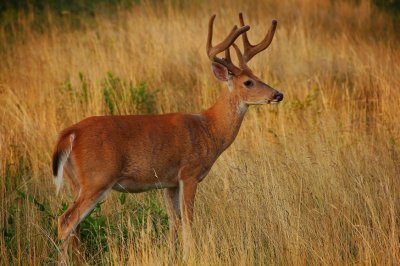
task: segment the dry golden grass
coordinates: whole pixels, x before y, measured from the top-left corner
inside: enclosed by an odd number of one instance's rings
[[[56,214],[62,202],[72,202],[70,192],[65,188],[60,198],[55,197],[50,166],[52,148],[61,129],[85,117],[106,113],[102,84],[108,71],[133,84],[146,80],[151,90],[158,89],[156,108],[159,113],[180,111],[193,112],[208,108],[215,100],[222,85],[213,78],[205,51],[208,17],[217,12],[215,40],[220,40],[238,20],[237,13],[243,11],[251,28],[249,39],[258,41],[265,32],[272,18],[278,19],[278,29],[271,47],[253,60],[251,66],[265,81],[285,93],[285,100],[278,106],[250,107],[236,141],[219,159],[209,175],[201,184],[197,196],[194,228],[195,246],[187,265],[219,265],[312,264],[335,265],[339,264],[394,265],[400,261],[400,149],[400,124],[398,119],[400,98],[400,57],[399,42],[387,16],[379,12],[366,0],[355,6],[347,1],[236,1],[189,2],[176,7],[171,4],[142,4],[129,11],[120,10],[112,19],[98,14],[94,22],[79,30],[64,30],[52,25],[44,34],[36,34],[25,27],[16,42],[7,43],[1,28],[3,50],[0,54],[0,228],[0,264],[35,265],[54,263],[56,251],[56,220],[50,217],[33,202],[33,198],[50,208],[51,213]],[[112,192],[103,205],[102,211],[111,226],[107,230],[108,251],[87,253],[85,257],[86,264],[168,265],[170,248],[165,230],[157,235],[149,214],[147,226],[135,231],[130,218],[136,210],[128,207],[145,205],[149,194],[128,195],[128,205],[121,205],[118,193]],[[65,89],[68,79],[74,89],[82,86],[79,76],[81,71],[88,85],[88,102],[83,104],[80,98]],[[121,100],[118,105],[120,113],[138,113],[131,105]],[[162,205],[161,191],[150,193]],[[22,17],[21,23],[29,24],[29,17]],[[32,196],[25,198],[18,191]],[[124,86],[121,93],[129,93]],[[14,233],[6,237],[6,230]]]

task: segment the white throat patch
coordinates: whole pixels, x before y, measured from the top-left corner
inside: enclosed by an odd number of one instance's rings
[[[245,103],[241,101],[237,106],[237,110],[236,110],[239,115],[243,116],[247,110],[248,109],[248,105]]]

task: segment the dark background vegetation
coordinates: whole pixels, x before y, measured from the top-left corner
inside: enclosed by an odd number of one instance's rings
[[[140,0],[50,0],[46,1],[36,0],[2,0],[0,3],[0,18],[1,24],[10,25],[18,21],[18,16],[22,13],[34,13],[33,23],[32,25],[38,29],[42,29],[45,24],[50,22],[44,19],[49,11],[51,11],[57,16],[56,19],[60,19],[64,21],[67,17],[70,23],[72,21],[78,25],[79,20],[95,15],[95,12],[104,12],[112,15],[116,8],[129,8],[135,5],[140,4]],[[394,23],[399,23],[400,13],[400,0],[372,0],[372,3],[377,7],[387,12],[391,16],[393,17]],[[173,1],[178,5],[180,5],[191,1],[185,0],[177,0]],[[163,0],[152,0],[151,3],[163,3]],[[356,4],[361,1],[355,1]]]

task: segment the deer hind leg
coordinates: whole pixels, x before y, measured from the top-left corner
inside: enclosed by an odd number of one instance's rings
[[[80,187],[76,174],[75,170],[73,167],[71,160],[68,160],[64,168],[66,179],[69,181],[71,190],[76,202],[79,194]],[[80,242],[80,224],[76,225],[76,229],[72,232],[71,237],[73,258],[75,263],[75,265],[82,265],[81,261]],[[68,246],[68,243],[65,244]]]
[[[101,188],[93,187],[87,188],[81,187],[79,195],[76,200],[69,209],[62,214],[59,218],[58,223],[58,238],[63,242],[60,249],[60,253],[61,257],[58,259],[61,261],[66,261],[68,257],[68,246],[71,239],[72,235],[78,226],[81,221],[93,210],[97,203],[103,199],[108,193],[112,186],[106,187],[99,187]]]

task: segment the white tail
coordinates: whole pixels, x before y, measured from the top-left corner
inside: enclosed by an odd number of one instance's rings
[[[58,195],[61,188],[63,184],[63,174],[64,166],[68,159],[71,153],[75,136],[73,133],[69,135],[69,142],[70,140],[69,146],[65,147],[66,148],[60,147],[59,147],[57,154],[57,159],[53,159],[53,163],[57,164],[55,165],[57,170],[55,172],[53,169],[54,180],[53,180],[56,187],[56,195]]]

